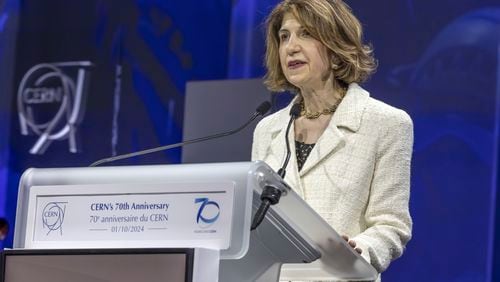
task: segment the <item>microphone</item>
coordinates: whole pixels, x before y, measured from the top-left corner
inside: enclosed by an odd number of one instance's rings
[[[271,103],[269,101],[265,101],[258,106],[255,111],[251,117],[246,123],[239,127],[235,129],[225,132],[211,135],[199,138],[189,140],[177,143],[154,148],[144,150],[136,152],[120,155],[99,160],[88,166],[90,167],[95,167],[99,165],[133,157],[140,156],[179,147],[190,144],[196,143],[227,136],[234,134],[240,131],[246,127],[259,116],[263,116],[268,112],[271,107]]]
[[[300,104],[295,104],[291,107],[290,112],[290,118],[289,122],[287,126],[285,137],[285,142],[287,151],[286,156],[284,162],[282,166],[278,171],[279,176],[284,179],[286,172],[286,168],[288,164],[291,155],[290,144],[288,137],[291,126],[294,120],[299,116],[301,111],[301,107]]]
[[[251,227],[251,230],[255,230],[261,223],[265,217],[270,206],[278,203],[282,194],[281,190],[275,187],[270,185],[266,185],[260,197],[261,203],[259,207],[254,216]],[[290,144],[288,137],[291,126],[296,118],[300,115],[301,109],[300,104],[294,104],[290,110],[290,119],[288,123],[285,135],[285,142],[287,151],[286,156],[284,162],[282,166],[277,173],[284,179],[286,172],[286,168],[288,164],[291,155]]]

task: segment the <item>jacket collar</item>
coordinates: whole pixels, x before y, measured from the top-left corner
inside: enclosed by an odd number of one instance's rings
[[[346,95],[339,105],[337,109],[332,118],[330,125],[335,125],[340,128],[340,127],[344,127],[354,132],[358,131],[361,125],[362,117],[368,101],[369,93],[365,90],[355,83],[350,84]]]
[[[355,83],[351,83],[345,96],[339,105],[333,116],[329,126],[334,125],[338,127],[344,127],[354,132],[356,132],[360,127],[363,113],[369,97],[369,93],[365,90]],[[287,107],[280,111],[279,115],[270,130],[274,133],[282,130],[286,130],[286,126],[290,118],[289,113],[292,106],[296,99],[296,97]]]
[[[361,125],[362,116],[368,101],[369,93],[355,83],[349,85],[347,93],[339,105],[328,126],[314,147],[300,172],[300,177],[306,173],[334,150],[340,148],[339,145],[345,144],[344,135],[339,128],[346,128],[353,132],[358,131]],[[294,99],[285,109],[281,110],[277,117],[276,121],[270,129],[273,134],[276,138],[271,143],[271,150],[278,156],[284,155],[284,136],[289,119],[289,113],[292,106],[296,99]],[[292,151],[291,159],[287,169],[287,175],[289,172],[291,179],[293,175],[291,171],[297,172],[297,167],[295,155],[294,126],[292,125],[291,131],[288,137]],[[296,177],[292,182],[299,181]]]

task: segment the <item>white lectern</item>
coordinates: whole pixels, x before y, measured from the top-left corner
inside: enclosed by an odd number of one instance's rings
[[[79,249],[107,250],[111,249],[190,248],[194,250],[192,281],[278,281],[280,273],[286,280],[375,280],[377,276],[376,270],[347,245],[343,239],[263,162],[231,163],[75,168],[29,169],[23,175],[20,181],[14,241],[14,249],[60,250]],[[267,184],[284,191],[280,203],[269,210],[266,218],[256,231],[250,232],[252,209],[256,209],[260,203],[260,193]]]

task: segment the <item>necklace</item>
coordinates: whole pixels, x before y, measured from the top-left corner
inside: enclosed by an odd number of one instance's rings
[[[301,109],[300,116],[303,116],[308,119],[316,119],[320,117],[322,115],[329,115],[334,113],[335,112],[343,97],[345,95],[345,91],[341,96],[342,98],[338,99],[336,103],[330,107],[322,110],[323,111],[312,112],[308,112],[305,108],[304,100],[302,99],[300,102]]]

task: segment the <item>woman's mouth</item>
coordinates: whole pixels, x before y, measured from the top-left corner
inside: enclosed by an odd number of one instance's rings
[[[288,63],[288,68],[291,69],[296,69],[301,67],[306,64],[305,62],[298,60],[294,60],[289,62]]]

